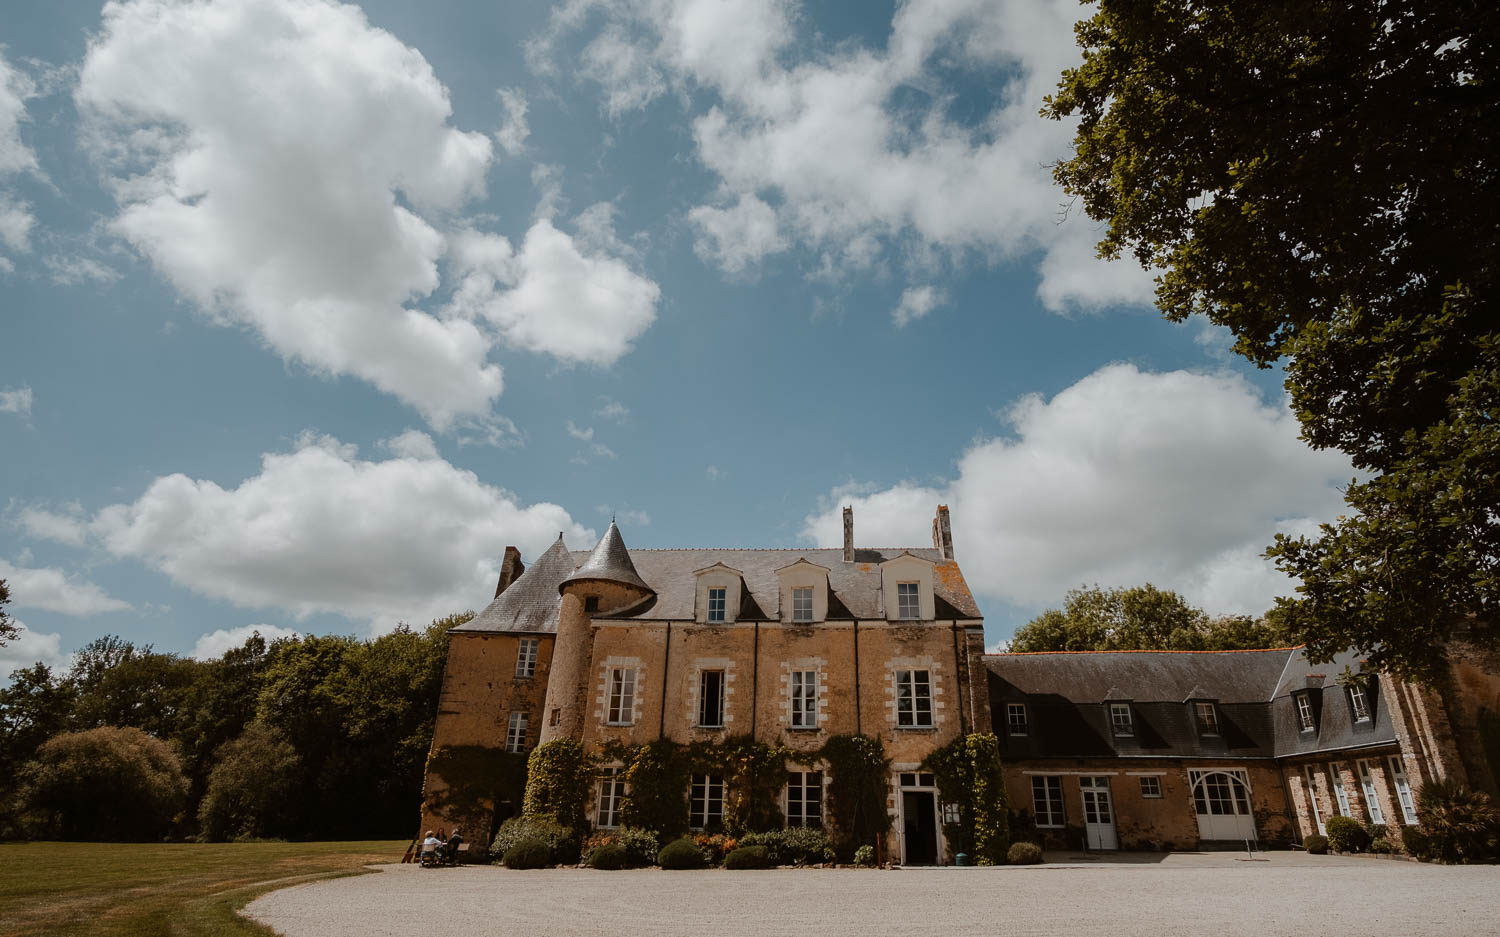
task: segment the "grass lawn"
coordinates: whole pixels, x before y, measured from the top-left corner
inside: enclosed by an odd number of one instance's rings
[[[217,935],[268,935],[273,932],[239,917],[236,910],[266,891],[300,882],[357,873],[367,863],[399,861],[408,843],[402,842],[168,844],[17,843],[0,845],[0,937],[94,935],[142,937]]]

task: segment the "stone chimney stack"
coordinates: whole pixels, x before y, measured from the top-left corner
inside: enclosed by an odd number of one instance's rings
[[[932,527],[933,545],[943,559],[952,560],[954,555],[949,513],[947,505],[938,505]]]
[[[495,594],[496,598],[523,573],[525,568],[519,550],[514,546],[506,546]]]
[[[855,555],[853,533],[853,513],[852,506],[844,506],[843,511],[843,561],[847,563],[854,563]]]

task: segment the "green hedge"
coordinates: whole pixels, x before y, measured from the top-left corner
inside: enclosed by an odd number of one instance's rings
[[[680,838],[670,843],[661,850],[656,860],[663,869],[674,870],[699,869],[705,865],[705,857],[697,845],[690,838]]]
[[[1039,864],[1043,862],[1043,854],[1041,848],[1032,842],[1018,842],[1011,845],[1007,854],[1007,862],[1012,865]]]
[[[546,843],[535,839],[522,839],[503,853],[502,862],[509,869],[534,869],[547,867],[552,864],[550,849]]]
[[[1333,850],[1343,853],[1360,853],[1367,850],[1371,841],[1370,833],[1362,825],[1352,818],[1344,816],[1333,816],[1326,822],[1326,829],[1328,844]]]
[[[766,846],[740,846],[733,850],[725,857],[724,868],[728,870],[755,869],[766,869],[774,865]]]
[[[1327,853],[1329,848],[1329,841],[1326,836],[1319,834],[1312,834],[1304,838],[1303,845],[1306,852],[1315,855],[1323,855]]]

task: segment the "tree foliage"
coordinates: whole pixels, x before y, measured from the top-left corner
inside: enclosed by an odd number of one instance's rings
[[[1056,166],[1055,176],[1092,217],[1108,223],[1100,255],[1130,253],[1158,275],[1157,304],[1174,321],[1199,313],[1234,332],[1238,352],[1262,366],[1283,362],[1291,401],[1311,445],[1342,449],[1366,475],[1348,488],[1350,515],[1324,527],[1316,540],[1280,537],[1269,555],[1306,585],[1281,605],[1286,626],[1321,657],[1351,644],[1402,675],[1430,679],[1443,658],[1442,640],[1458,629],[1482,643],[1500,640],[1494,614],[1500,592],[1500,323],[1495,296],[1500,252],[1500,175],[1493,154],[1500,72],[1500,6],[1475,0],[1357,0],[1244,4],[1222,0],[1145,4],[1106,0],[1076,29],[1085,62],[1065,72],[1043,115],[1078,118],[1074,155]]]
[[[261,723],[250,723],[241,735],[219,747],[197,815],[202,836],[212,840],[227,840],[247,838],[294,837],[301,762],[295,750],[277,731]]]
[[[1069,590],[1063,609],[1048,609],[1017,630],[1009,649],[1014,652],[1134,650],[1230,650],[1286,646],[1286,637],[1274,615],[1259,619],[1243,616],[1224,616],[1213,618],[1172,591],[1158,589],[1149,583],[1140,587],[1103,589],[1097,585]]]
[[[15,638],[19,632],[18,626],[5,611],[5,606],[10,602],[10,594],[6,580],[0,579],[0,646],[4,646],[9,641]]]
[[[74,840],[111,841],[143,841],[159,839],[170,831],[187,795],[187,781],[170,746],[138,729],[106,727],[55,736],[40,747],[33,761],[22,770],[21,806],[32,834]]]

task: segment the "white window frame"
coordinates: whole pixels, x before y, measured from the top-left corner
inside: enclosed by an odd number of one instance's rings
[[[610,766],[602,769],[601,774],[596,826],[600,828],[615,828],[619,826],[619,804],[627,792],[627,786],[623,778],[623,768],[618,766]]]
[[[1400,756],[1387,756],[1388,771],[1397,793],[1397,800],[1403,815],[1404,825],[1417,825],[1419,821],[1411,785]]]
[[[637,673],[636,668],[624,667],[611,668],[610,675],[607,716],[606,721],[608,725],[626,726],[634,724],[634,698],[636,689]]]
[[[1194,701],[1194,714],[1195,724],[1201,736],[1217,736],[1221,735],[1216,704],[1210,701]]]
[[[708,587],[707,592],[707,598],[706,621],[710,623],[724,623],[727,619],[727,587]]]
[[[897,728],[930,728],[935,725],[932,703],[931,670],[896,670],[897,710]]]
[[[697,727],[704,728],[720,729],[725,727],[726,692],[727,674],[723,668],[700,669]],[[717,689],[710,700],[709,687],[711,676],[716,677]]]
[[[921,582],[898,582],[896,586],[898,607],[896,618],[902,620],[915,620],[921,618]]]
[[[1374,773],[1371,769],[1371,762],[1366,759],[1359,759],[1356,764],[1362,793],[1364,797],[1367,814],[1371,822],[1375,824],[1381,824],[1385,823],[1383,811],[1380,807]]]
[[[792,621],[798,623],[810,623],[814,621],[814,588],[810,586],[796,586],[791,589],[792,605]]]
[[[1352,811],[1347,789],[1343,783],[1343,773],[1342,762],[1333,762],[1329,766],[1335,800],[1335,805],[1339,816],[1352,816]]]
[[[1117,737],[1134,737],[1133,713],[1129,703],[1119,702],[1111,702],[1109,706],[1112,734]]]
[[[822,828],[823,824],[824,776],[822,770],[789,771],[786,800],[786,826],[791,827],[801,827]]]
[[[1160,776],[1152,775],[1144,775],[1139,777],[1142,798],[1149,799],[1159,799],[1163,798],[1163,791]]]
[[[1309,808],[1316,829],[1319,835],[1326,835],[1326,826],[1318,802],[1318,795],[1315,778],[1315,772],[1312,765],[1304,765],[1303,776],[1306,789]]]
[[[1362,687],[1356,683],[1352,683],[1347,688],[1353,722],[1358,724],[1372,721],[1372,714],[1369,707],[1368,696]]]
[[[691,775],[690,792],[690,829],[703,830],[716,823],[722,824],[725,788],[723,776],[717,775],[695,775]]]
[[[1301,732],[1308,732],[1316,730],[1316,720],[1309,693],[1303,692],[1294,694],[1294,698],[1297,710],[1300,728]]]
[[[535,674],[538,658],[540,638],[521,638],[519,642],[515,672],[515,678],[532,678]]]
[[[1029,735],[1029,714],[1025,703],[1010,702],[1006,704],[1007,724],[1008,735],[1012,737],[1025,737]]]
[[[819,676],[817,670],[795,670],[791,672],[789,686],[791,694],[791,727],[797,729],[816,729],[818,725],[818,712]]]
[[[1032,775],[1033,814],[1036,827],[1042,829],[1060,829],[1066,825],[1066,814],[1061,775]]]
[[[513,711],[509,715],[506,742],[506,752],[519,753],[525,750],[529,719],[526,712]]]

